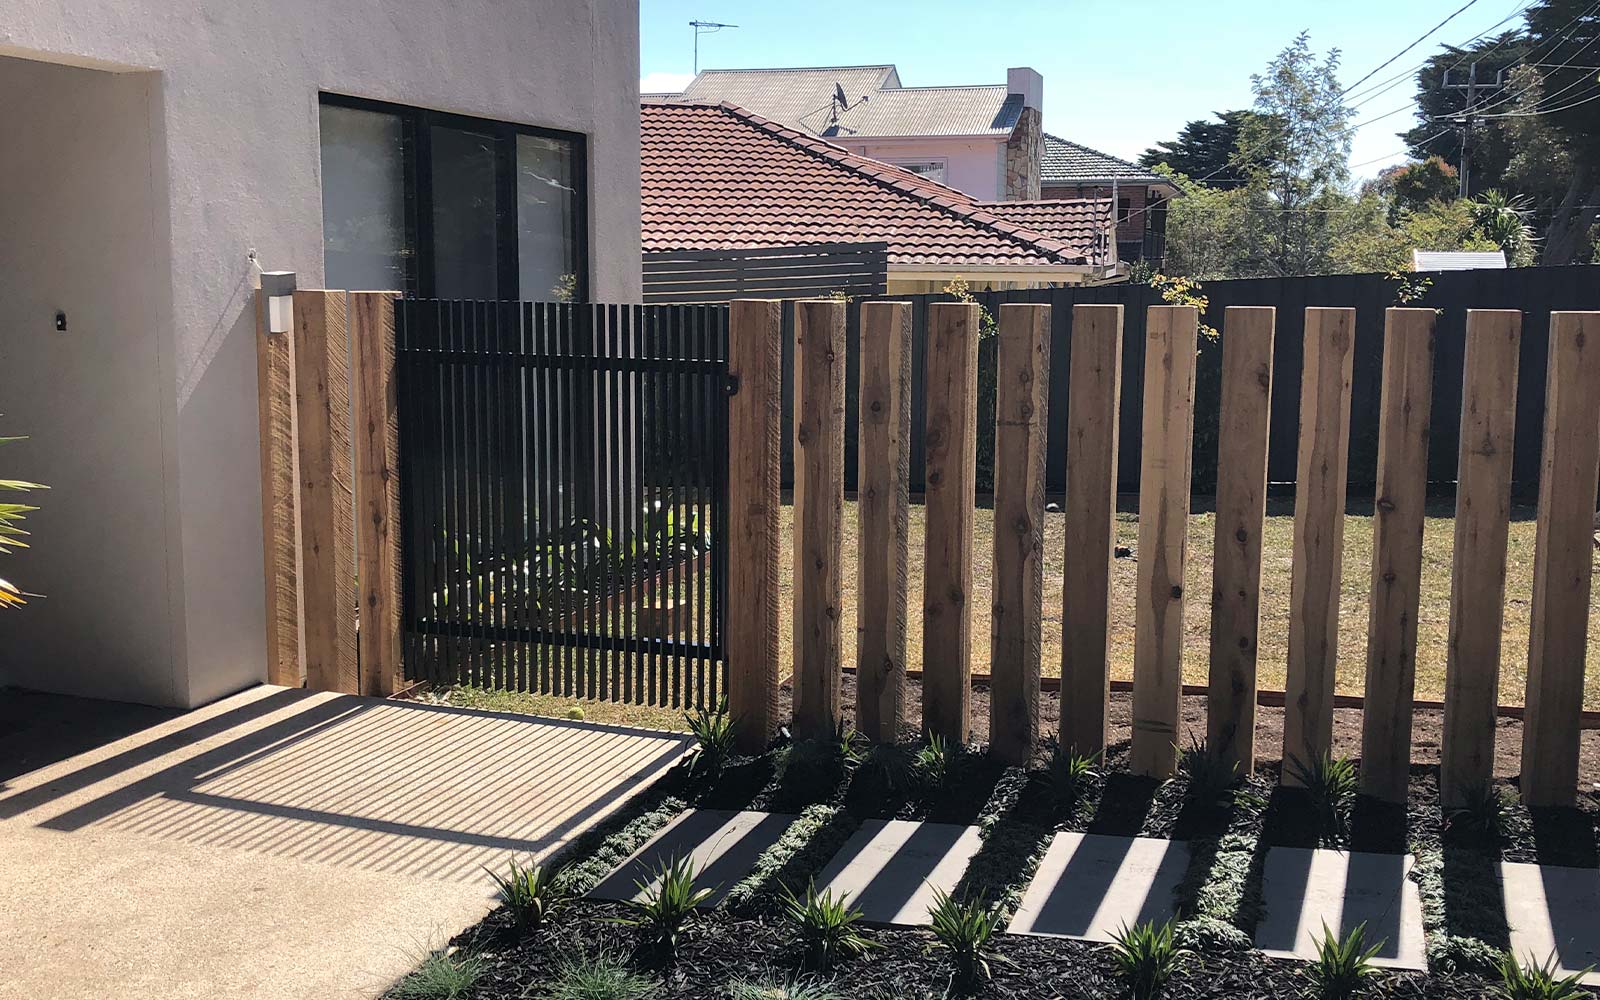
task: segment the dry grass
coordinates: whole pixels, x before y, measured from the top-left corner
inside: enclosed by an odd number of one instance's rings
[[[1416,697],[1420,699],[1443,699],[1454,527],[1449,506],[1430,511],[1424,530],[1423,598],[1419,613]],[[1259,683],[1264,690],[1284,688],[1290,591],[1293,509],[1290,500],[1269,504],[1264,546]],[[1525,690],[1535,528],[1531,509],[1517,509],[1510,527],[1500,690],[1503,704],[1522,704]],[[1372,547],[1372,517],[1346,516],[1338,692],[1363,693]],[[1185,682],[1205,683],[1207,671],[1214,516],[1206,511],[1191,516],[1186,586]],[[1043,671],[1051,676],[1060,674],[1062,577],[1065,567],[1063,514],[1047,514],[1043,647]],[[975,532],[973,671],[989,672],[990,620],[986,610],[991,598],[992,510],[978,509]],[[1114,561],[1111,617],[1113,676],[1125,680],[1133,675],[1135,561],[1126,559]],[[914,505],[910,512],[911,537],[908,666],[916,670],[921,665],[923,507]],[[845,503],[844,595],[842,620],[845,662],[853,662],[857,613],[856,504]],[[785,543],[781,571],[782,672],[788,674],[792,655],[792,550]],[[1117,514],[1117,543],[1137,548],[1137,514]],[[1600,685],[1591,677],[1586,686],[1585,708],[1600,708]],[[1600,624],[1592,615],[1589,626],[1590,659],[1600,652]],[[784,507],[783,529],[787,538],[792,532],[792,507]]]

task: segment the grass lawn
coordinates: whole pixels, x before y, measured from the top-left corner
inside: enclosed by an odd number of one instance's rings
[[[1425,524],[1422,599],[1419,615],[1416,697],[1442,700],[1446,667],[1454,506],[1446,504],[1430,510]],[[1292,499],[1270,501],[1264,540],[1259,679],[1261,689],[1284,689],[1286,665],[1293,521]],[[1524,702],[1536,523],[1531,508],[1517,508],[1510,527],[1500,690],[1503,705]],[[1372,516],[1346,516],[1338,692],[1363,694],[1373,527]],[[1191,515],[1186,580],[1184,679],[1191,684],[1207,680],[1214,514],[1206,512]],[[1066,564],[1063,513],[1046,514],[1043,670],[1046,675],[1060,675],[1062,579]],[[992,535],[992,510],[978,509],[975,528],[972,670],[989,672]],[[1111,652],[1114,678],[1132,679],[1136,561],[1122,558],[1112,565]],[[908,669],[921,668],[923,506],[910,507],[911,544],[908,625]],[[845,662],[854,663],[858,529],[855,502],[844,504],[845,525],[843,625]],[[782,554],[780,614],[782,673],[789,674],[792,654],[792,548],[786,544]],[[1137,514],[1117,514],[1117,542],[1137,549]],[[1585,689],[1585,708],[1600,708],[1600,686],[1591,675]],[[1600,653],[1600,625],[1592,614],[1589,625],[1590,658]],[[792,507],[784,507],[782,529],[792,537]]]

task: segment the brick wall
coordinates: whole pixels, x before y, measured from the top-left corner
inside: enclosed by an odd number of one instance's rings
[[[1117,199],[1124,204],[1118,207],[1117,240],[1121,242],[1142,240],[1147,223],[1147,213],[1142,211],[1151,199],[1147,187],[1132,185],[1124,186],[1117,186]],[[1112,193],[1111,186],[1052,185],[1043,188],[1042,197],[1046,199],[1111,198]],[[1127,221],[1121,221],[1123,217],[1122,210],[1124,206],[1129,214]]]

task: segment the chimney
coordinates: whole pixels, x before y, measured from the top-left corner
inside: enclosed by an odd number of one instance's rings
[[[1007,70],[1007,82],[1008,94],[1020,94],[1023,98],[1023,107],[1042,111],[1042,75],[1030,67],[1014,67]]]
[[[1017,123],[1005,146],[1004,189],[1001,195],[1002,200],[1033,200],[1041,197],[1042,135],[1042,76],[1030,67],[1008,68],[1007,81],[1008,95],[1021,95],[1023,105]]]

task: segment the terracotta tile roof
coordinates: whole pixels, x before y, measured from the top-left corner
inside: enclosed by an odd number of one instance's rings
[[[863,241],[887,241],[891,265],[937,267],[1108,264],[1105,232],[1095,211],[1066,201],[1038,211],[1049,236],[1021,221],[1019,203],[981,204],[963,193],[900,168],[853,153],[818,138],[727,104],[647,103],[641,107],[642,161],[642,238],[645,252]]]
[[[1043,137],[1043,153],[1041,163],[1041,180],[1044,185],[1067,184],[1110,183],[1113,178],[1120,182],[1148,184],[1157,183],[1168,184],[1172,182],[1148,169],[1111,155],[1053,135],[1045,133]]]
[[[1083,233],[1104,233],[1111,227],[1113,214],[1110,198],[1092,199],[1076,199],[976,203],[980,208],[1046,236],[1069,241],[1080,238]]]

